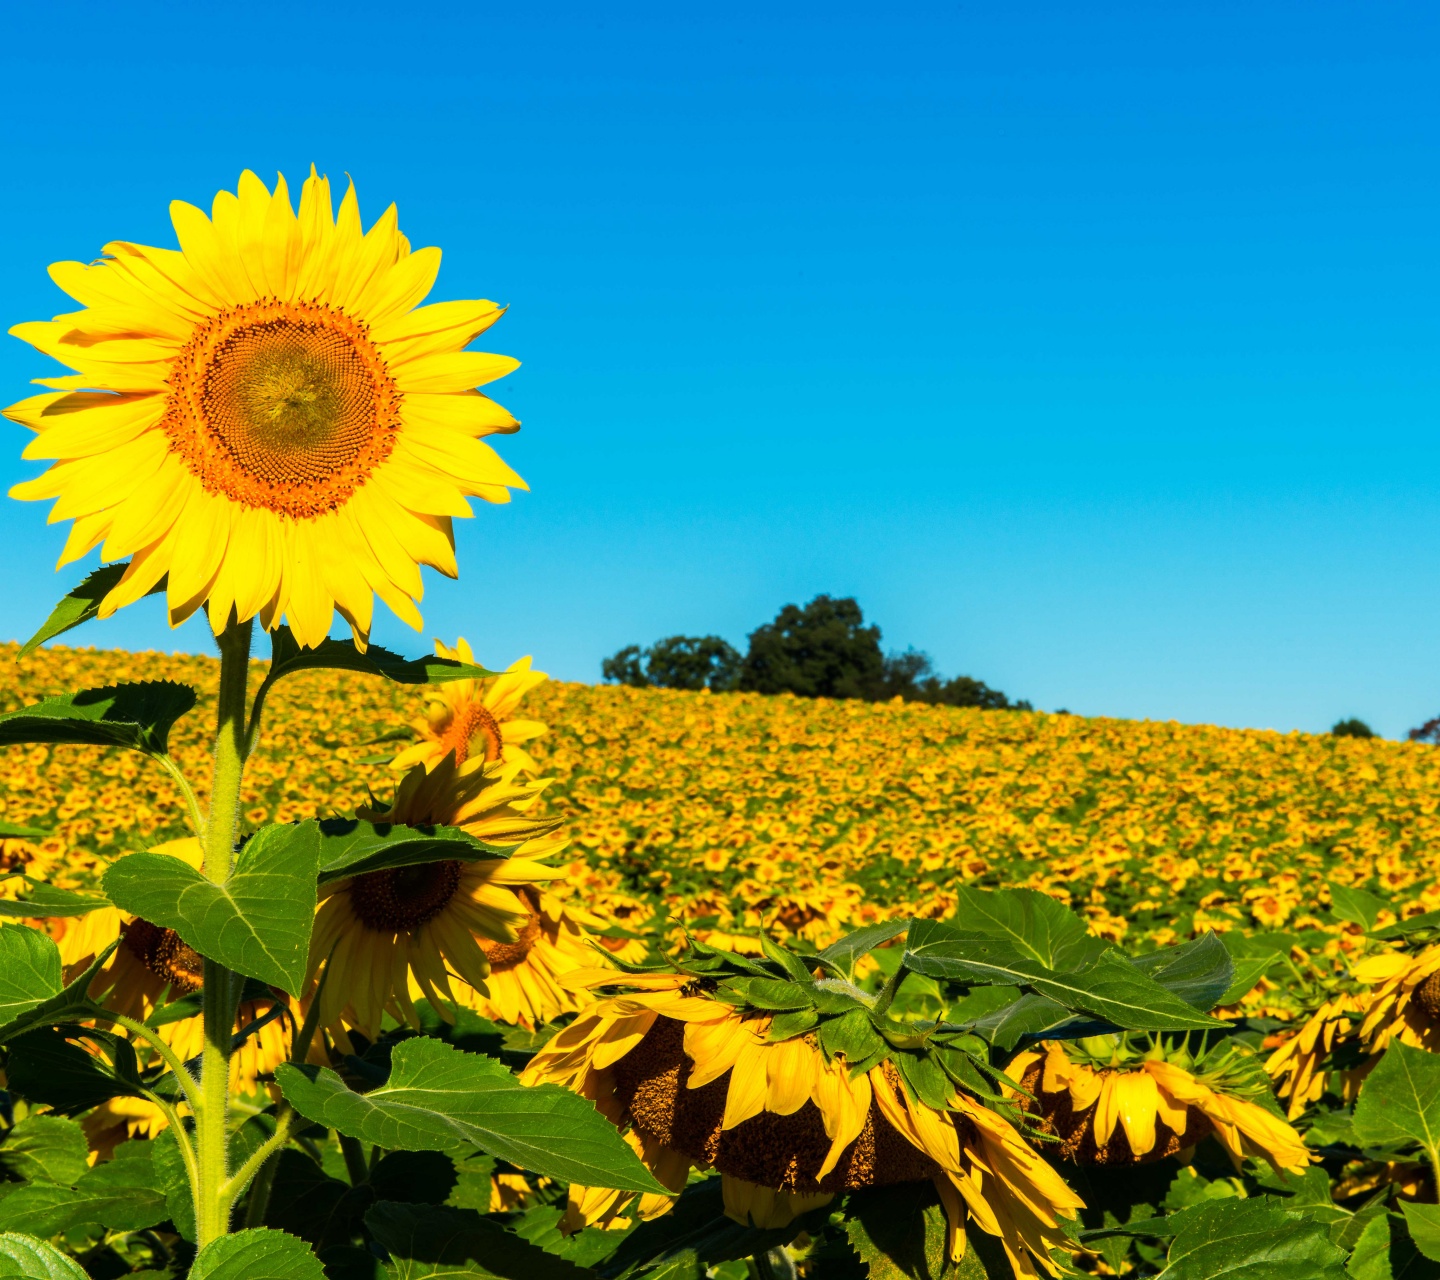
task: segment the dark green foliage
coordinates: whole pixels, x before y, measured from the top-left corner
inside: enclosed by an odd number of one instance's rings
[[[716,636],[693,637],[677,635],[662,639],[643,651],[636,645],[627,646],[602,662],[602,676],[606,681],[640,687],[655,687],[695,691],[706,688],[718,693],[736,688],[741,660],[740,654],[723,638]]]
[[[1332,727],[1331,734],[1337,737],[1349,737],[1367,739],[1376,737],[1374,731],[1363,721],[1357,718],[1351,717],[1336,722]]]
[[[769,694],[790,693],[811,697],[874,699],[885,697],[885,660],[880,648],[880,627],[864,625],[863,611],[853,598],[835,598],[820,594],[805,606],[785,605],[773,621],[756,629],[749,637],[749,649],[740,671],[739,686],[742,690]]]
[[[919,701],[931,704],[994,710],[1032,710],[1032,705],[1026,700],[1012,701],[1004,694],[969,676],[957,676],[947,680],[935,672],[932,661],[927,654],[912,648],[902,653],[892,653],[884,659],[882,696],[888,698],[899,697],[907,701]]]

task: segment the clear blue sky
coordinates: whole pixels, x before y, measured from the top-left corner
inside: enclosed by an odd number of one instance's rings
[[[526,362],[496,393],[526,424],[500,447],[534,491],[458,525],[461,581],[430,578],[424,640],[388,618],[376,638],[409,651],[462,632],[492,664],[529,652],[556,676],[593,680],[605,653],[674,632],[744,635],[783,604],[823,591],[856,595],[892,647],[924,647],[947,673],[967,672],[1048,709],[1313,731],[1355,713],[1394,737],[1440,709],[1440,271],[1440,12],[1433,4],[1211,3],[318,5],[7,5],[3,22],[4,183],[0,288],[5,324],[71,309],[43,270],[53,259],[90,258],[112,237],[170,245],[169,199],[205,204],[242,170],[354,174],[367,222],[394,199],[411,240],[445,248],[437,298],[487,296],[513,305],[485,342]],[[64,537],[39,505],[2,502],[0,536],[8,550],[0,637],[24,637],[84,570],[50,571]],[[77,635],[90,644],[201,650],[209,638],[195,623],[171,634],[155,600]],[[7,403],[45,363],[14,339],[2,340],[0,375]],[[6,423],[0,481],[36,473],[17,458],[27,433]]]

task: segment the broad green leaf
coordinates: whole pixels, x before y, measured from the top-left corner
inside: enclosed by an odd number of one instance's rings
[[[368,1183],[377,1199],[408,1203],[445,1204],[456,1187],[458,1179],[455,1162],[446,1154],[430,1151],[393,1151],[384,1155],[369,1172]]]
[[[1373,928],[1380,912],[1389,906],[1385,900],[1368,891],[1329,881],[1327,885],[1332,899],[1331,911],[1338,919],[1359,924],[1367,931]]]
[[[101,896],[67,890],[42,882],[23,877],[31,887],[23,899],[0,899],[0,917],[28,919],[79,916],[109,905],[108,900]]]
[[[305,1242],[282,1231],[259,1228],[240,1231],[214,1240],[198,1252],[189,1272],[189,1280],[326,1280],[324,1267]]]
[[[1234,966],[1232,982],[1216,1003],[1217,1007],[1227,1007],[1238,1002],[1253,989],[1273,963],[1274,956],[1260,956],[1231,960]]]
[[[379,646],[371,645],[361,654],[350,641],[327,639],[314,648],[302,649],[294,639],[288,626],[281,626],[272,633],[272,662],[265,683],[272,684],[285,676],[301,670],[328,669],[345,670],[380,676],[397,683],[415,685],[444,683],[462,679],[482,678],[499,674],[482,667],[439,657],[430,657],[408,660]]]
[[[0,839],[14,838],[29,839],[40,839],[50,835],[49,831],[31,826],[5,821],[0,821]]]
[[[1131,959],[1135,967],[1195,1008],[1207,1013],[1218,1005],[1234,980],[1234,964],[1219,935],[1207,931],[1201,938]]]
[[[58,994],[63,987],[59,950],[54,941],[37,930],[23,925],[0,925],[0,1027],[13,1022]]]
[[[263,1225],[294,1234],[319,1249],[327,1245],[348,1243],[361,1216],[374,1198],[367,1190],[360,1198],[348,1183],[330,1176],[310,1157],[295,1148],[280,1151]]]
[[[957,893],[957,905],[947,925],[963,936],[990,938],[1008,942],[1018,954],[1050,969],[1079,967],[1092,959],[1109,944],[1090,936],[1084,921],[1055,899],[1034,889],[988,890],[961,887]]]
[[[794,1010],[809,1007],[812,1003],[812,997],[808,988],[787,980],[768,978],[737,978],[729,981],[726,985],[744,995],[750,1004],[764,1010]]]
[[[119,746],[157,755],[167,752],[168,734],[174,723],[195,705],[196,694],[189,686],[167,681],[115,685],[58,696],[0,716],[0,746],[33,743],[76,744]]]
[[[319,883],[324,884],[340,879],[373,871],[447,860],[473,861],[484,858],[507,858],[511,850],[481,842],[457,828],[442,826],[407,826],[338,818],[320,820]]]
[[[43,643],[96,617],[101,601],[117,585],[129,566],[129,562],[121,562],[101,567],[92,572],[75,588],[59,601],[44,624],[22,647],[17,655],[17,661],[30,655]],[[168,585],[168,574],[145,594],[150,595],[164,592]]]
[[[1025,992],[1009,1003],[970,1019],[956,1018],[961,1022],[1002,1050],[1011,1050],[1026,1036],[1037,1036],[1070,1020],[1070,1013],[1066,1007],[1047,997]]]
[[[45,1000],[0,1029],[0,1043],[5,1043],[35,1028],[73,1021],[87,1014],[93,1007],[88,995],[90,984],[120,943],[117,938],[95,956],[86,970],[55,995]]]
[[[868,1280],[964,1280],[989,1274],[973,1248],[967,1248],[965,1259],[957,1265],[948,1260],[945,1212],[929,1189],[903,1185],[875,1189],[853,1196],[848,1203],[844,1232],[849,1245],[866,1269]],[[975,1245],[980,1232],[969,1232],[968,1245]],[[1010,1275],[1008,1266],[995,1274],[996,1280]]]
[[[564,1207],[554,1204],[537,1203],[524,1211],[519,1218],[507,1224],[515,1234],[549,1253],[556,1254],[581,1267],[596,1266],[614,1253],[620,1241],[618,1232],[592,1227],[567,1235],[562,1234],[559,1224],[564,1216]],[[750,1280],[747,1272],[743,1280]]]
[[[477,1147],[528,1170],[565,1181],[625,1190],[664,1192],[609,1123],[586,1100],[557,1086],[524,1087],[501,1063],[420,1037],[394,1046],[388,1082],[364,1095],[351,1092],[332,1070],[283,1064],[276,1076],[287,1100],[307,1119],[389,1150],[431,1150],[465,1154]]]
[[[584,1280],[596,1273],[541,1249],[472,1210],[381,1201],[365,1214],[365,1224],[378,1243],[391,1255],[391,1267],[396,1280],[419,1280],[430,1277],[494,1277],[503,1280]]]
[[[304,979],[316,900],[316,874],[321,841],[317,822],[309,820],[297,824],[266,826],[257,831],[237,853],[231,876],[223,885],[215,883],[180,859],[156,853],[132,853],[114,863],[104,877],[104,889],[115,905],[160,926],[172,928],[190,947],[236,972],[279,987],[298,997]]]
[[[1407,1226],[1405,1216],[1382,1211],[1368,1219],[1360,1233],[1346,1267],[1349,1280],[1437,1280],[1440,1276],[1440,1264],[1421,1254]]]
[[[838,970],[847,978],[853,976],[854,968],[859,959],[877,947],[905,933],[909,922],[903,919],[865,926],[846,935],[819,952],[817,958]]]
[[[61,1114],[77,1114],[116,1096],[143,1096],[132,1071],[118,1072],[110,1063],[67,1039],[61,1031],[42,1028],[30,1030],[9,1043],[7,1066],[8,1088],[31,1102],[43,1103]],[[83,1034],[89,1039],[108,1043],[133,1065],[134,1056],[125,1041],[88,1028]],[[69,1029],[80,1035],[80,1028]]]
[[[50,1115],[32,1115],[16,1123],[6,1134],[0,1146],[0,1170],[11,1180],[48,1183],[71,1186],[88,1171],[88,1147],[84,1132],[76,1121]]]
[[[1426,1258],[1432,1261],[1440,1261],[1440,1205],[1402,1202],[1401,1207],[1411,1236],[1418,1251]]]
[[[885,1042],[875,1030],[865,1009],[856,1008],[822,1023],[819,1034],[820,1044],[828,1056],[841,1055],[848,1064],[856,1064],[867,1060],[886,1048]]]
[[[147,1150],[96,1165],[81,1176],[73,1188],[47,1183],[29,1183],[18,1187],[0,1200],[0,1229],[48,1237],[84,1224],[95,1223],[112,1230],[138,1230],[156,1225],[168,1218],[165,1197]]]
[[[88,1280],[87,1275],[74,1260],[61,1253],[49,1243],[22,1234],[6,1232],[0,1234],[0,1275],[7,1280]]]
[[[1143,973],[1118,952],[1106,950],[1091,967],[1080,973],[1059,973],[1018,952],[1009,942],[963,935],[949,925],[918,918],[911,923],[905,960],[907,967],[929,976],[961,982],[1025,986],[1067,1007],[1130,1030],[1215,1029],[1226,1024],[1198,1013],[1194,1008]]]
[[[1412,1048],[1396,1040],[1392,1042],[1379,1063],[1366,1078],[1354,1111],[1353,1129],[1357,1138],[1366,1145],[1408,1145],[1417,1141],[1430,1152],[1440,1151],[1440,1057],[1423,1050]]]
[[[1402,920],[1381,929],[1372,931],[1370,936],[1378,939],[1389,940],[1405,937],[1421,931],[1440,928],[1440,909]]]
[[[1330,1241],[1325,1224],[1286,1212],[1270,1197],[1256,1199],[1212,1201],[1184,1211],[1184,1223],[1172,1242],[1162,1280],[1345,1280],[1345,1254]]]

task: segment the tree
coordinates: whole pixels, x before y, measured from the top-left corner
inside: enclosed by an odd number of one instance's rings
[[[1407,736],[1410,741],[1433,743],[1440,743],[1440,715],[1428,720],[1417,728],[1409,730]]]
[[[770,694],[790,692],[803,696],[872,699],[884,697],[885,661],[880,648],[880,628],[866,627],[860,605],[853,599],[819,595],[803,608],[786,604],[771,623],[764,624],[749,635],[749,649],[740,671],[739,689]]]
[[[735,689],[741,661],[740,654],[723,638],[716,636],[692,637],[677,635],[662,639],[643,651],[637,644],[627,646],[602,662],[602,676],[607,681],[641,687],[657,687],[695,691],[704,688],[719,692]]]
[[[1372,738],[1376,736],[1374,732],[1364,721],[1353,717],[1338,721],[1331,729],[1331,735],[1339,737]]]
[[[956,676],[946,681],[936,673],[929,655],[912,648],[902,653],[892,653],[885,659],[883,696],[950,706],[998,709],[1031,710],[1033,705],[1024,700],[1013,702],[1002,692],[968,676]]]

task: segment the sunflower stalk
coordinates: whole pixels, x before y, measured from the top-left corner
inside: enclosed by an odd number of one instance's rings
[[[243,980],[219,963],[207,958],[204,965],[203,1001],[204,1039],[201,1067],[201,1099],[196,1115],[197,1176],[192,1186],[198,1242],[202,1246],[229,1231],[228,1142],[229,1067],[236,1013]],[[246,697],[253,621],[238,623],[232,618],[218,639],[221,658],[214,765],[209,814],[205,825],[203,873],[214,883],[225,883],[231,872],[239,813],[241,784],[248,745]]]

